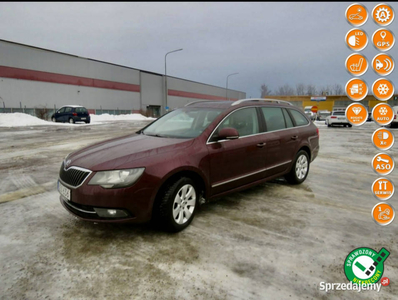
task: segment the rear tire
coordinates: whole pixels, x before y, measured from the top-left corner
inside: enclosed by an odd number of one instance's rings
[[[69,118],[69,122],[70,124],[74,124],[75,122],[73,118]]]
[[[306,178],[309,172],[310,163],[309,156],[307,152],[303,150],[300,150],[297,154],[290,172],[286,175],[285,176],[286,180],[291,184],[300,184],[305,181]]]
[[[193,219],[199,203],[199,193],[193,180],[187,177],[182,177],[171,183],[161,190],[158,202],[154,208],[154,222],[158,224],[163,230],[174,232],[178,232],[189,226]]]
[[[346,125],[350,128],[353,126],[350,124]]]

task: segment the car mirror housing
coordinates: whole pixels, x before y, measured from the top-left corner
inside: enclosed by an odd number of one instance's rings
[[[239,138],[239,134],[237,130],[235,128],[227,127],[222,129],[221,129],[218,135],[217,140],[230,140],[237,139]]]

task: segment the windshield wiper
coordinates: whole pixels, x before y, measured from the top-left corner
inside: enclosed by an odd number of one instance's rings
[[[156,134],[152,134],[144,133],[144,131],[140,133],[148,136],[159,137],[165,137],[167,136]]]

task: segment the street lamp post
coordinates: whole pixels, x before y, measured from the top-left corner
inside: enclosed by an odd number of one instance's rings
[[[174,50],[166,53],[165,56],[165,107],[167,107],[168,103],[168,96],[167,79],[167,61],[166,59],[168,54],[179,51],[183,50],[182,48],[180,49]]]
[[[229,100],[228,97],[228,81],[229,77],[235,75],[240,74],[238,73],[231,73],[233,74],[229,74],[227,77],[226,84],[226,99]]]

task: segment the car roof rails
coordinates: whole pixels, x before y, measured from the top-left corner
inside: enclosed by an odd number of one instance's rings
[[[188,103],[185,105],[184,106],[184,107],[189,106],[193,104],[199,103],[202,102],[208,102],[212,100],[198,100],[200,101],[195,101]]]
[[[293,106],[294,105],[290,102],[282,100],[274,99],[256,98],[250,98],[248,99],[244,99],[238,100],[232,103],[231,106],[237,105],[243,103],[243,102],[254,101],[274,102],[276,103],[285,104]]]

